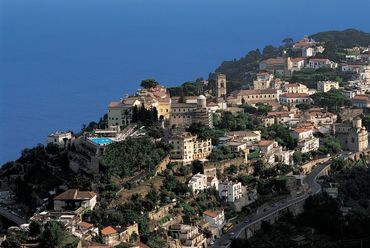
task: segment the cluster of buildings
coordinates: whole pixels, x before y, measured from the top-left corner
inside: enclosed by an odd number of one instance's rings
[[[201,123],[208,127],[213,128],[213,116],[219,109],[233,112],[244,111],[239,105],[246,104],[254,106],[261,104],[272,106],[272,110],[263,116],[257,116],[265,126],[280,124],[289,127],[291,137],[297,142],[297,147],[293,150],[283,147],[275,140],[264,140],[260,130],[228,132],[218,140],[218,146],[228,146],[233,154],[247,164],[250,153],[264,161],[267,166],[274,166],[280,163],[290,165],[294,165],[293,154],[298,151],[304,154],[319,150],[321,138],[323,134],[333,134],[340,142],[344,150],[358,152],[368,148],[368,133],[358,115],[337,124],[338,115],[323,109],[311,108],[312,94],[319,92],[327,92],[334,89],[339,91],[350,100],[356,108],[370,108],[370,76],[369,49],[361,48],[348,49],[345,63],[338,64],[325,58],[316,58],[326,49],[319,43],[306,37],[293,44],[292,50],[301,55],[297,57],[280,57],[267,59],[259,63],[259,72],[249,89],[243,89],[228,93],[226,76],[222,74],[214,74],[210,80],[201,82],[201,91],[198,96],[189,97],[171,97],[165,87],[158,85],[154,87],[141,89],[134,94],[108,104],[107,129],[96,129],[76,139],[71,132],[56,132],[48,136],[47,142],[54,144],[62,148],[68,145],[74,145],[77,152],[69,151],[70,166],[75,172],[82,167],[95,172],[99,172],[99,157],[110,143],[124,140],[134,132],[136,126],[133,122],[133,108],[156,109],[163,126],[170,130],[165,140],[172,146],[169,156],[171,161],[186,166],[197,160],[206,163],[215,146],[210,138],[206,139],[185,131],[191,124]],[[96,193],[70,189],[54,198],[54,209],[36,214],[31,218],[44,223],[52,219],[61,221],[70,232],[82,240],[91,241],[94,236],[101,235],[104,245],[111,246],[131,242],[133,236],[139,236],[138,224],[134,223],[129,226],[108,226],[100,229],[81,219],[82,213],[88,209],[93,210],[97,202]],[[218,238],[225,223],[224,209],[210,209],[203,212],[202,223],[195,225],[185,225],[176,217],[169,220],[167,225],[162,225],[166,230],[166,239],[169,247],[196,247],[203,248],[208,246],[210,239]],[[237,211],[256,200],[258,191],[253,187],[247,186],[231,178],[217,177],[216,168],[212,167],[194,175],[186,183],[195,196],[206,189],[214,189],[218,194],[219,198]],[[315,90],[300,83],[291,83],[275,77],[276,74],[288,76],[305,68],[310,69],[331,68],[354,74],[354,79],[345,87],[341,87],[338,81],[318,81]],[[169,204],[149,214],[150,221],[157,222],[173,212],[174,204]],[[300,104],[307,104],[307,110],[299,110],[296,106]],[[204,228],[211,233],[211,238],[204,236]]]
[[[30,221],[37,221],[42,224],[52,220],[58,221],[63,224],[65,229],[72,234],[80,239],[80,247],[91,247],[94,243],[94,237],[101,236],[103,243],[98,247],[112,247],[122,243],[132,243],[133,237],[139,237],[138,223],[134,223],[125,227],[121,226],[108,226],[100,229],[93,224],[85,221],[82,219],[82,215],[88,210],[93,210],[97,203],[97,195],[95,192],[87,191],[81,191],[77,189],[69,189],[53,198],[53,203],[54,207],[53,210],[47,210],[36,213],[31,217]],[[136,242],[132,245],[135,247],[141,247]]]

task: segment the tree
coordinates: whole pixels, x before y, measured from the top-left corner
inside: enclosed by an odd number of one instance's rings
[[[285,47],[289,47],[293,45],[293,41],[294,42],[292,38],[288,37],[289,38],[285,38],[282,40],[282,44],[283,43]]]
[[[65,232],[63,226],[61,222],[54,221],[50,221],[45,224],[44,229],[42,236],[42,247],[56,247],[60,246],[63,242],[65,238]]]
[[[311,108],[311,104],[305,103],[300,103],[302,104],[297,104],[296,106],[299,110],[304,111],[305,111]]]
[[[30,226],[29,224],[29,228],[28,235],[32,237],[38,237],[41,233],[42,229],[41,231],[41,225],[40,223],[35,221],[31,221]]]
[[[297,151],[293,153],[293,160],[295,164],[301,164],[303,160],[302,153],[299,151]]]
[[[159,85],[159,83],[154,79],[144,79],[146,80],[142,80],[140,86],[146,89],[148,89],[153,88]]]

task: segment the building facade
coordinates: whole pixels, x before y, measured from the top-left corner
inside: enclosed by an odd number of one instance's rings
[[[368,148],[368,132],[364,126],[362,125],[362,121],[360,117],[355,117],[352,122],[343,123],[339,123],[334,126],[334,132],[335,136],[339,139],[343,150],[346,150],[355,152],[359,152],[364,150]]]

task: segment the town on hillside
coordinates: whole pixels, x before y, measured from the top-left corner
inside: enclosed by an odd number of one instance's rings
[[[251,61],[254,65],[237,76],[221,69],[227,66],[227,62],[208,78],[185,83],[180,86],[167,88],[153,79],[142,80],[140,89],[131,95],[107,103],[107,112],[101,120],[84,126],[80,132],[57,131],[47,136],[46,144],[24,150],[18,160],[6,163],[0,170],[0,215],[10,223],[2,226],[2,247],[149,247],[155,248],[256,247],[281,247],[277,246],[262,246],[260,241],[272,233],[273,224],[289,213],[294,218],[308,212],[305,204],[325,192],[325,198],[338,199],[339,227],[358,206],[367,205],[365,212],[369,213],[369,201],[359,197],[354,200],[343,192],[343,187],[347,187],[335,172],[364,162],[369,154],[370,102],[370,46],[333,47],[328,43],[306,36],[295,42],[288,38],[280,48],[268,49]],[[301,233],[289,231],[282,233],[285,247],[324,247],[315,243],[323,232],[329,238],[331,234],[308,225]],[[347,226],[351,227],[352,220],[347,220]],[[349,204],[363,199],[363,203]],[[356,240],[355,234],[347,240]]]

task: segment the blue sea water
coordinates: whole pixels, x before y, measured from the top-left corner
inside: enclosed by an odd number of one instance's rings
[[[282,0],[108,0],[0,0],[0,163],[17,158],[23,148],[45,142],[47,135],[53,131],[71,129],[76,131],[80,129],[82,124],[97,119],[105,113],[108,102],[113,99],[117,99],[137,89],[141,79],[154,78],[166,85],[175,85],[201,76],[205,77],[224,60],[238,58],[244,55],[251,49],[260,48],[268,44],[279,44],[283,38],[290,37],[297,39],[304,35],[327,30],[340,30],[351,27],[370,32],[370,0],[353,0],[349,2],[340,0],[306,0],[302,1]]]

